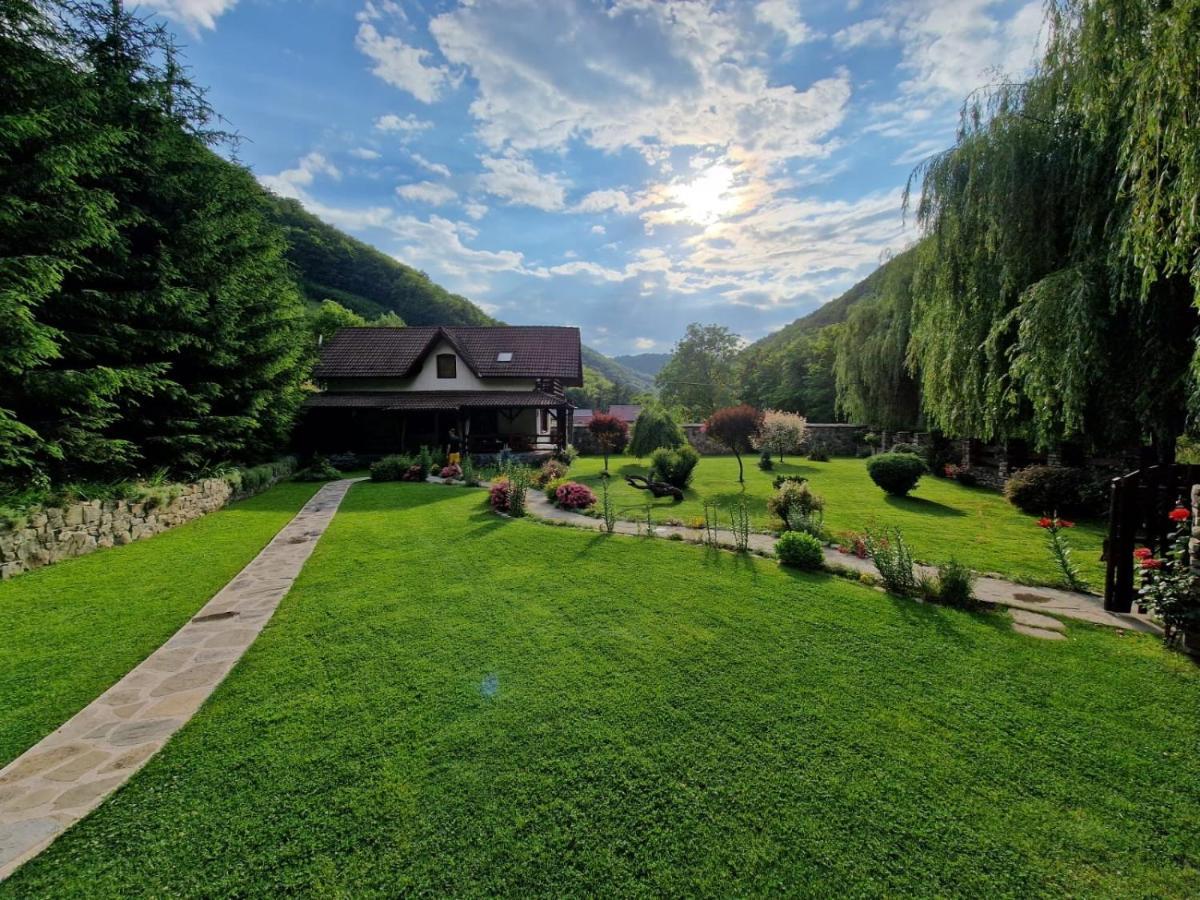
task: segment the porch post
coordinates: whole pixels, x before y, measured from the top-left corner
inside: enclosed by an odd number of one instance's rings
[[[556,416],[558,427],[558,449],[561,453],[567,445],[567,431],[568,409],[564,406],[559,406],[556,411]]]

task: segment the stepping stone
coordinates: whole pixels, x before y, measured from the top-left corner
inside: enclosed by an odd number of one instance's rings
[[[1049,616],[1019,608],[1011,608],[1012,619],[1019,624],[1035,628],[1056,631],[1065,631],[1065,625],[1059,620]]]
[[[1045,640],[1057,641],[1066,639],[1065,635],[1060,632],[1043,629],[1024,625],[1015,622],[1012,626],[1013,630],[1024,635]]]

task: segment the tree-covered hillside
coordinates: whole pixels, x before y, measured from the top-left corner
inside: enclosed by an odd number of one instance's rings
[[[324,222],[291,199],[271,197],[273,218],[283,230],[288,243],[287,257],[294,268],[300,288],[311,305],[329,299],[369,320],[387,313],[397,314],[408,325],[481,325],[498,324],[496,320],[466,298],[448,291],[423,273]],[[634,390],[648,390],[652,384],[650,379],[589,348],[584,348],[584,363],[611,381],[631,385]]]
[[[652,378],[657,375],[662,368],[671,358],[672,353],[643,353],[630,355],[619,355],[612,358],[617,362],[628,368]]]

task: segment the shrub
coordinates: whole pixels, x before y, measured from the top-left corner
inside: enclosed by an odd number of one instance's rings
[[[440,477],[444,479],[457,479],[462,477],[463,471],[461,467],[455,463],[451,465],[445,466],[440,470]]]
[[[645,457],[658,448],[671,449],[685,445],[686,439],[680,426],[674,419],[668,409],[658,404],[652,404],[642,409],[635,423],[627,450],[634,456]]]
[[[369,473],[371,481],[399,481],[413,463],[412,457],[405,455],[388,455],[369,465]]]
[[[879,447],[882,441],[881,437],[878,433],[871,431],[864,433],[862,438],[863,442],[872,448]]]
[[[696,467],[700,459],[699,453],[689,444],[685,444],[675,449],[659,448],[651,454],[650,471],[652,478],[665,482],[677,488],[684,489],[690,484]]]
[[[810,534],[801,532],[786,531],[777,542],[775,551],[781,563],[788,566],[811,571],[822,568],[824,560],[822,544],[817,538]]]
[[[414,463],[402,474],[400,480],[408,482],[424,482],[427,477],[427,470],[421,463]]]
[[[898,528],[886,529],[879,533],[868,530],[865,537],[866,550],[873,559],[876,568],[884,585],[890,592],[902,596],[912,596],[918,592],[918,582],[915,574],[911,551],[904,540],[901,532]]]
[[[808,479],[804,476],[798,475],[780,475],[775,477],[772,483],[774,489],[778,490],[784,483],[794,483],[801,484],[806,483]]]
[[[421,470],[420,478],[415,480],[424,480],[434,469],[436,463],[432,451],[426,446],[422,445],[419,452],[413,462],[413,466],[420,466]]]
[[[791,481],[783,483],[767,501],[768,511],[782,520],[788,531],[809,533],[819,538],[822,532],[824,499],[812,492],[807,484]]]
[[[918,456],[923,457],[922,449],[916,444],[909,442],[897,442],[890,447],[888,452],[895,453],[906,453]]]
[[[559,487],[567,482],[567,478],[560,478],[549,482],[542,489],[546,499],[553,503],[557,501],[557,491]]]
[[[943,466],[942,470],[943,474],[946,478],[954,480],[963,485],[969,487],[978,485],[978,479],[974,473],[968,468],[964,466],[952,463],[948,463]]]
[[[511,484],[507,477],[502,476],[493,480],[489,489],[489,502],[492,509],[497,512],[509,513],[510,503]]]
[[[314,457],[309,466],[299,470],[294,474],[293,478],[298,481],[311,482],[321,482],[339,479],[342,473],[332,465],[330,461],[318,455]]]
[[[975,582],[975,575],[968,567],[951,558],[949,562],[938,567],[938,589],[937,598],[938,602],[951,606],[962,608],[970,606],[972,601],[972,594]]]
[[[830,462],[830,455],[823,444],[815,444],[810,449],[808,453],[808,460],[815,462]]]
[[[1072,515],[1095,515],[1103,512],[1106,497],[1103,485],[1082,469],[1044,466],[1031,466],[1017,472],[1006,482],[1004,493],[1010,503],[1030,515],[1050,515],[1056,513]]]
[[[924,461],[914,454],[889,452],[871,457],[865,464],[872,480],[887,493],[896,496],[905,496],[915,488],[920,478],[927,470]]]
[[[533,477],[533,484],[538,488],[544,487],[552,481],[561,480],[567,476],[568,465],[557,459],[551,459],[544,462]]]
[[[764,471],[771,471],[775,467],[769,450],[763,449],[760,454],[758,465],[759,468]]]
[[[554,458],[559,460],[568,467],[572,465],[579,455],[578,449],[569,444],[560,450],[556,451]]]
[[[585,509],[592,506],[596,503],[596,495],[586,486],[576,482],[565,482],[558,487],[556,493],[556,499],[559,506],[566,509]]]

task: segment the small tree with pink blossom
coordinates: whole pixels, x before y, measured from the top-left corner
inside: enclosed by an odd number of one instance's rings
[[[762,415],[762,423],[754,439],[754,449],[765,450],[777,456],[782,464],[785,452],[795,452],[803,441],[807,426],[806,419],[798,414],[777,410],[766,410]]]

